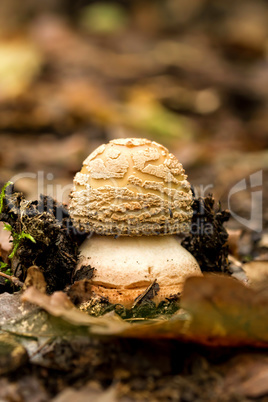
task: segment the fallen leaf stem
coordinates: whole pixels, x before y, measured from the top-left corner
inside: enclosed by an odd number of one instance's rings
[[[23,282],[20,281],[17,277],[6,274],[2,272],[0,272],[0,276],[4,277],[4,278],[9,280],[16,286],[21,287],[23,286]]]

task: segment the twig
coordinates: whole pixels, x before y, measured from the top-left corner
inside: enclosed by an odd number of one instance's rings
[[[229,254],[228,257],[229,262],[233,264],[238,267],[243,269],[243,264],[237,259],[233,256]]]
[[[15,286],[19,287],[23,287],[24,283],[20,281],[17,277],[8,275],[2,272],[0,272],[0,276],[4,277],[6,279],[10,280]]]
[[[158,289],[154,290],[154,287],[157,283],[157,279],[155,279],[147,288],[146,290],[135,299],[133,304],[131,308],[132,309],[136,307],[143,299],[147,297],[149,301],[152,298],[158,293],[159,287],[158,285]],[[148,297],[148,295],[151,290],[153,290],[153,291],[152,295]]]
[[[61,254],[65,255],[66,257],[70,259],[75,263],[77,262],[71,255],[63,250],[61,250]]]
[[[46,341],[45,339],[45,342],[38,347],[30,356],[30,360],[31,359],[37,355],[43,348],[49,344],[53,338],[49,337]]]

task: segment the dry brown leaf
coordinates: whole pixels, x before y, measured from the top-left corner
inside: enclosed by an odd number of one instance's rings
[[[252,261],[247,263],[243,265],[243,270],[245,271],[251,285],[259,287],[259,285],[261,285],[266,282],[268,283],[268,261],[261,261],[255,260],[257,261]]]
[[[37,289],[42,293],[45,293],[46,291],[46,287],[47,285],[43,274],[37,266],[32,266],[28,268],[27,272],[27,276],[25,280],[23,289],[25,290],[25,289],[30,287],[33,286]]]
[[[54,316],[59,317],[76,326],[89,326],[91,334],[108,336],[113,335],[132,338],[162,339],[167,338],[193,342],[216,346],[237,346],[248,345],[268,347],[268,323],[267,319],[268,303],[268,295],[264,292],[258,292],[245,286],[239,282],[228,277],[212,275],[201,278],[194,277],[187,279],[181,301],[182,308],[170,320],[164,317],[154,320],[147,320],[140,323],[132,324],[125,322],[114,313],[110,313],[98,318],[90,316],[83,312],[76,309],[65,294],[59,291],[50,296],[45,295],[32,287],[27,289],[23,295],[22,300],[31,302],[41,307]]]
[[[50,296],[42,293],[34,287],[30,287],[22,294],[21,300],[32,303],[42,308],[55,317],[59,317],[76,326],[97,326],[95,333],[108,335],[111,334],[116,334],[122,332],[129,325],[121,320],[116,316],[102,317],[98,318],[90,316],[77,309],[69,299],[67,295],[60,291],[54,293]]]
[[[257,292],[247,287],[236,280],[223,276],[212,275],[201,278],[195,277],[189,278],[186,282],[182,296],[181,303],[182,309],[170,319],[147,322],[146,324],[137,324],[125,329],[121,336],[141,338],[170,338],[216,346],[235,346],[250,345],[268,347],[268,323],[267,319],[268,303],[268,298],[267,294]]]
[[[189,329],[189,335],[195,339],[205,343],[220,345],[240,345],[247,344],[268,346],[268,323],[267,319],[268,305],[268,296],[263,293],[259,293],[228,277],[212,275],[202,278],[189,278],[186,282],[182,299],[181,305],[192,314],[192,320]]]
[[[49,296],[40,292],[41,291],[32,286],[27,289],[23,294],[21,299],[24,303],[26,301],[35,304],[44,309],[51,314],[55,316],[61,316],[62,312],[68,311],[75,308],[71,302],[66,294],[60,291],[56,292]]]

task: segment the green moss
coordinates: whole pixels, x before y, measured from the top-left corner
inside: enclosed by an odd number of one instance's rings
[[[161,302],[158,306],[151,300],[145,300],[140,303],[134,307],[129,309],[120,304],[113,304],[109,303],[107,299],[101,298],[95,298],[97,299],[92,299],[88,302],[82,304],[80,308],[89,314],[97,317],[108,313],[113,311],[123,319],[130,321],[134,321],[148,319],[153,319],[163,315],[167,317],[173,315],[180,307],[178,298],[171,299],[167,299]]]
[[[6,188],[13,183],[9,181],[2,187],[0,195],[0,214],[2,213],[3,209],[5,196]]]

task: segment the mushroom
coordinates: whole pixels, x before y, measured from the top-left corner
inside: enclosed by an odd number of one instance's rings
[[[177,234],[189,232],[192,218],[192,193],[181,163],[164,146],[146,139],[130,138],[113,140],[99,147],[87,157],[80,172],[75,175],[69,210],[75,226],[91,234],[80,247],[80,259],[77,269],[85,265],[90,265],[95,268],[95,274],[92,280],[92,288],[96,294],[108,297],[111,303],[120,303],[129,307],[139,295],[157,279],[160,289],[154,299],[156,303],[170,296],[181,292],[185,279],[190,276],[202,275],[199,265],[193,256],[181,246]]]

